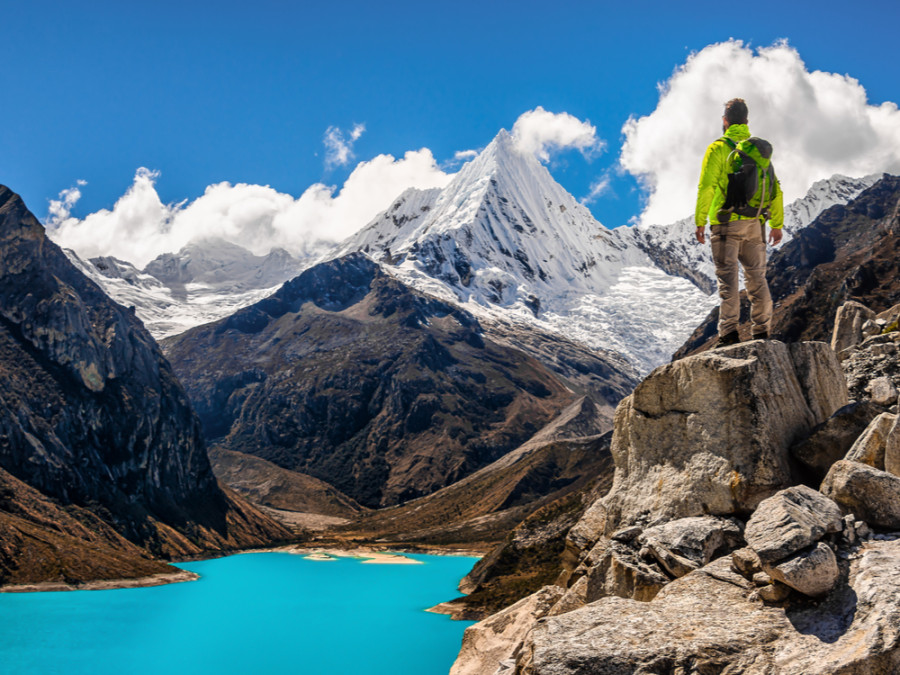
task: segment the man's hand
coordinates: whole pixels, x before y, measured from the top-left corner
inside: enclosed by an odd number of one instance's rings
[[[695,227],[695,236],[697,241],[701,244],[705,244],[705,226]]]
[[[775,229],[770,227],[769,239],[769,243],[773,246],[777,246],[782,240],[783,232],[781,228]]]

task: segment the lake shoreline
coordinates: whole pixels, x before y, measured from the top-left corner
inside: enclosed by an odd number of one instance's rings
[[[343,547],[335,545],[316,547],[300,544],[290,544],[282,546],[211,552],[207,555],[181,559],[168,563],[177,569],[172,572],[141,577],[98,580],[72,584],[60,581],[50,581],[18,584],[0,585],[0,593],[28,593],[108,590],[151,587],[198,580],[200,575],[176,567],[180,563],[203,561],[241,554],[274,552],[300,555],[310,560],[324,562],[344,558],[357,559],[364,564],[422,564],[404,553],[481,558],[482,552],[460,549],[427,549],[418,548],[392,549],[359,545]]]
[[[61,592],[87,590],[91,591],[149,587],[193,581],[201,578],[195,573],[180,569],[170,573],[163,573],[143,577],[99,580],[75,584],[69,584],[65,582],[52,582],[52,581],[0,586],[0,593],[26,593],[49,592]]]

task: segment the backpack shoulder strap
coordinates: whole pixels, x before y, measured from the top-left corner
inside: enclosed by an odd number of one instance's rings
[[[737,148],[737,144],[731,139],[726,136],[724,136],[719,140],[721,140],[727,144],[732,150],[736,150]]]

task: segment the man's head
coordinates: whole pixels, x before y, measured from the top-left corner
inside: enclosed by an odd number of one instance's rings
[[[723,117],[723,128],[727,129],[732,124],[748,124],[748,108],[746,102],[740,98],[735,98],[726,102]]]

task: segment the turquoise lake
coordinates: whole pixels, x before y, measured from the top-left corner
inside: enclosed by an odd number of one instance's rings
[[[455,587],[477,560],[470,557],[410,555],[424,564],[415,565],[365,564],[351,558],[320,563],[287,553],[254,553],[177,565],[202,575],[199,581],[136,589],[17,594],[0,594],[0,673],[36,675],[264,674],[268,673],[398,675],[447,675],[460,647],[463,631],[472,622],[460,622],[422,610],[460,595]]]

